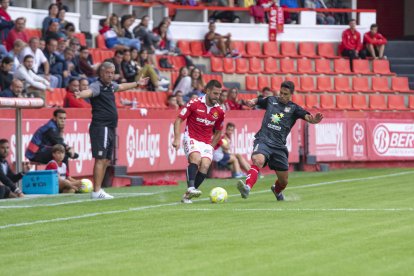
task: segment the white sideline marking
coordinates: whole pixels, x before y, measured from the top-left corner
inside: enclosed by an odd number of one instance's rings
[[[150,209],[169,206],[173,206],[181,204],[180,202],[169,203],[143,206],[121,210],[117,210],[101,212],[97,212],[78,216],[66,217],[52,219],[46,220],[41,220],[11,224],[1,225],[0,230],[15,227],[20,227],[53,222],[66,221],[85,218],[98,216],[103,215],[122,213],[137,211],[141,211],[146,209]],[[315,187],[325,185],[329,185],[338,183],[351,182],[363,180],[369,180],[378,179],[397,176],[401,175],[412,174],[414,173],[414,171],[406,171],[408,172],[403,172],[362,178],[347,179],[327,182],[323,182],[298,186],[289,189],[297,188],[296,189],[311,187]],[[269,191],[260,191],[256,192],[252,192],[251,194],[256,194],[263,193]],[[240,194],[233,194],[228,196],[230,197],[240,196]],[[201,201],[208,200],[208,198],[205,198]],[[196,209],[184,209],[187,210],[198,210]],[[280,210],[278,209],[267,209],[270,210]],[[250,210],[248,209],[238,209],[241,210]],[[282,210],[290,210],[288,209],[279,209]],[[297,209],[295,210],[299,211],[302,209]],[[209,208],[204,208],[205,211]],[[250,209],[253,210],[260,210],[258,209]],[[406,210],[410,211],[408,207]],[[314,209],[317,210],[323,210],[321,209]]]
[[[368,212],[372,211],[379,212],[403,212],[405,211],[410,212],[414,211],[414,208],[355,208],[256,208],[258,209],[253,208],[241,209],[242,208],[228,209],[204,208],[194,208],[192,209],[169,209],[168,211],[215,211],[223,211],[246,212],[252,212],[256,211],[260,212],[264,211],[287,212],[291,211],[292,212]]]

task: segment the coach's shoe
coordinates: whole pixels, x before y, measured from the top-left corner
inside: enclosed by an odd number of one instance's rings
[[[238,189],[240,193],[242,198],[247,199],[249,195],[251,188],[242,181],[244,180],[239,180],[237,183],[237,189]]]
[[[102,189],[101,189],[97,192],[92,192],[91,194],[91,198],[94,199],[113,199],[113,196],[112,196],[108,194]]]
[[[279,201],[284,201],[284,196],[282,192],[278,193],[276,193],[275,189],[275,185],[272,185],[271,188],[271,190],[275,196],[278,202]]]

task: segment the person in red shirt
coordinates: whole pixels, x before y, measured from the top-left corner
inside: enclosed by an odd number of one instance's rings
[[[238,95],[238,89],[235,87],[234,87],[230,89],[228,94],[228,98],[225,102],[226,111],[227,110],[246,110],[251,109],[245,105],[243,100],[239,100],[237,99]]]
[[[379,58],[381,59],[384,58],[384,52],[386,43],[387,45],[387,40],[382,34],[378,33],[378,25],[376,24],[372,24],[370,28],[370,31],[364,34],[363,42],[367,56],[370,56],[376,59]]]
[[[182,203],[192,203],[192,198],[196,198],[200,196],[202,192],[198,189],[206,177],[207,173],[212,161],[213,149],[217,144],[221,137],[221,132],[223,127],[224,113],[218,102],[219,97],[221,93],[222,86],[220,82],[216,80],[211,80],[205,87],[206,95],[202,97],[190,101],[181,111],[174,123],[174,135],[173,146],[177,151],[180,147],[181,139],[181,125],[183,121],[187,119],[187,123],[185,131],[183,144],[185,153],[188,159],[189,165],[187,169],[187,182],[188,188],[182,199]]]
[[[9,33],[5,42],[6,47],[7,51],[10,51],[13,47],[14,42],[18,39],[22,40],[23,42],[28,43],[28,37],[25,31],[26,18],[22,17],[20,17],[15,20],[15,26]]]
[[[78,108],[91,108],[91,105],[85,99],[77,98],[76,97],[74,93],[74,92],[79,91],[83,91],[81,90],[80,89],[80,83],[78,79],[74,78],[71,78],[69,82],[68,86],[66,89],[66,95],[64,100],[65,106],[65,107]]]
[[[351,19],[349,23],[350,28],[343,31],[342,36],[342,42],[340,45],[339,49],[342,56],[345,56],[350,58],[350,62],[351,68],[352,70],[352,63],[353,59],[360,58],[365,59],[365,52],[361,51],[363,47],[361,41],[361,37],[360,33],[356,30],[356,21],[355,19]]]

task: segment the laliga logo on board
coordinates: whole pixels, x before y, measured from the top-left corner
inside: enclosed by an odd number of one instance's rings
[[[135,143],[134,128],[130,125],[129,125],[127,133],[126,142],[126,151],[128,166],[131,167],[134,163],[134,147]]]
[[[156,158],[160,157],[160,134],[151,134],[151,125],[148,125],[147,128],[140,132],[140,130],[135,128],[129,124],[126,139],[126,151],[128,166],[130,167],[134,165],[135,159],[148,159],[150,165],[154,165]]]
[[[356,143],[358,143],[364,139],[364,128],[358,123],[356,123],[353,128],[353,138]]]

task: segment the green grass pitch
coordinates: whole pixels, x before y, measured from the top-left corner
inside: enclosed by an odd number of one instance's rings
[[[203,196],[193,204],[183,205],[178,202],[185,188],[184,182],[178,187],[142,187],[106,189],[117,198],[105,201],[91,201],[88,194],[50,196],[18,200],[0,200],[0,257],[2,261],[1,275],[414,275],[414,169],[357,169],[316,173],[295,172],[291,174],[285,202],[277,202],[270,190],[275,176],[268,176],[258,182],[247,200],[242,199],[237,191],[234,180],[222,180],[208,179],[201,187]],[[208,200],[208,192],[217,185],[225,188],[229,194],[228,202],[221,204],[211,204]]]

